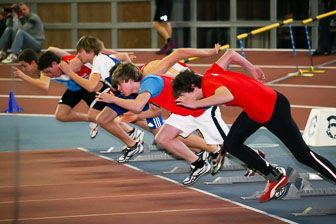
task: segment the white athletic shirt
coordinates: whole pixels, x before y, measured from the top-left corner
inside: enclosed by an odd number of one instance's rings
[[[109,81],[109,72],[111,68],[115,65],[115,63],[119,62],[115,57],[114,55],[107,55],[100,53],[99,54],[95,56],[93,60],[91,74],[92,74],[96,73],[101,75],[101,81]]]

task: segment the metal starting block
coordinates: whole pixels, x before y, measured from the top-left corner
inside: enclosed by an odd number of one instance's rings
[[[336,213],[336,208],[317,208],[307,207],[305,210],[299,213],[292,213],[292,215],[297,216],[313,216],[330,215],[335,215]]]
[[[100,153],[104,154],[111,153],[122,152],[122,151],[124,147],[122,146],[117,146],[115,147],[113,146],[108,149],[106,150],[101,150]],[[161,150],[158,146],[154,145],[148,145],[145,143],[143,143],[144,148],[144,152],[156,151]]]
[[[336,188],[319,188],[313,189],[311,184],[308,180],[323,180],[319,175],[312,173],[305,173],[299,174],[294,168],[290,167],[288,167],[286,171],[289,181],[284,194],[282,198],[280,199],[284,200],[288,200],[299,199],[302,197],[309,196],[325,196],[336,195]],[[262,195],[263,191],[258,191],[249,196],[241,197],[242,199],[247,200],[252,200],[257,199]],[[264,181],[266,181],[265,178]]]

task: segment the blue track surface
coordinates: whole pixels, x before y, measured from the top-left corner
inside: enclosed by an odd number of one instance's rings
[[[81,147],[97,154],[102,155],[100,151],[108,149],[112,146],[120,147],[124,145],[101,129],[97,137],[93,141],[89,137],[89,128],[87,123],[80,122],[76,123],[63,123],[56,121],[54,117],[30,116],[0,115],[0,151],[29,150],[52,149],[75,148]],[[295,217],[291,214],[301,212],[308,207],[312,207],[316,209],[332,209],[336,210],[336,196],[325,196],[303,197],[299,200],[273,200],[266,203],[261,203],[257,200],[244,200],[239,197],[244,196],[248,196],[257,191],[263,191],[265,186],[265,182],[238,184],[207,185],[203,183],[211,181],[218,177],[243,176],[244,171],[222,171],[215,176],[208,175],[201,178],[193,187],[212,193],[217,195],[264,211],[271,214],[278,216],[300,223],[319,223],[327,224],[336,223],[336,215]],[[281,142],[265,129],[260,129],[257,133],[249,138],[247,143],[253,145],[254,148],[262,149],[265,153],[269,162],[278,164],[284,167],[290,166],[295,168],[299,173],[316,172],[296,162],[288,151],[281,143]],[[187,168],[188,164],[184,161],[180,160],[170,160],[168,161],[134,162],[129,163],[129,164],[150,173],[167,177],[180,183],[189,173],[175,174],[164,174],[163,171],[167,171],[177,166]],[[336,147],[321,147],[312,149],[327,158],[334,164],[336,164]],[[326,181],[309,181],[314,188],[336,188],[336,185]],[[120,151],[115,153],[103,154],[105,156],[115,160],[121,155]],[[145,138],[145,142],[150,145],[153,141],[153,136],[146,132]],[[162,151],[153,151],[144,153],[143,155],[163,153]],[[232,162],[240,163],[233,158]]]

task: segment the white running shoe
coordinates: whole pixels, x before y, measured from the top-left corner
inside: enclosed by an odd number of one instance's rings
[[[98,124],[93,122],[90,122],[89,126],[90,128],[90,138],[93,139],[97,136],[98,132]]]
[[[123,163],[128,161],[130,160],[132,156],[142,153],[144,151],[143,146],[141,142],[136,142],[136,144],[134,146],[130,147],[125,146],[123,150],[123,154],[119,157],[118,161],[119,163]]]
[[[193,184],[202,176],[207,173],[211,170],[211,166],[208,161],[205,161],[203,166],[199,168],[197,168],[192,165],[191,166],[191,172],[189,176],[184,180],[183,179],[183,184],[188,186]]]

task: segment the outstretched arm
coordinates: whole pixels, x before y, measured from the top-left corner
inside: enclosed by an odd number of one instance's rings
[[[48,51],[50,51],[63,58],[64,56],[69,55],[71,54],[59,48],[51,46],[49,46],[47,50]]]
[[[33,78],[29,76],[24,73],[19,69],[15,67],[14,66],[15,72],[14,70],[14,74],[16,77],[21,79],[38,88],[43,90],[47,90],[49,89],[50,81],[50,77],[43,75],[43,73],[41,73],[40,78]]]
[[[194,109],[197,108],[202,108],[214,105],[221,105],[229,102],[233,100],[233,96],[229,90],[224,86],[220,86],[222,87],[217,88],[213,95],[209,97],[200,99],[198,100],[194,99],[189,96],[181,96],[176,99],[176,101],[177,105],[178,105]],[[202,90],[196,87],[197,91],[201,91]]]
[[[208,50],[203,50],[191,48],[180,48],[175,51],[161,60],[157,64],[157,66],[153,67],[150,71],[146,71],[148,75],[149,74],[155,74],[159,75],[160,74],[164,74],[176,63],[181,60],[192,57],[203,57],[210,56],[218,54],[219,50],[221,46],[219,44],[215,44],[215,48]]]
[[[99,93],[97,97],[97,101],[102,101],[108,103],[112,103],[117,105],[123,108],[128,110],[137,112],[141,112],[151,97],[151,95],[149,92],[145,91],[146,92],[143,92],[136,97],[136,99],[123,99],[116,96],[112,93]]]
[[[225,70],[226,70],[229,64],[238,64],[249,72],[253,78],[261,82],[264,82],[265,80],[265,76],[263,72],[259,67],[255,66],[252,64],[246,59],[236,52],[232,50],[228,50],[216,63]]]

